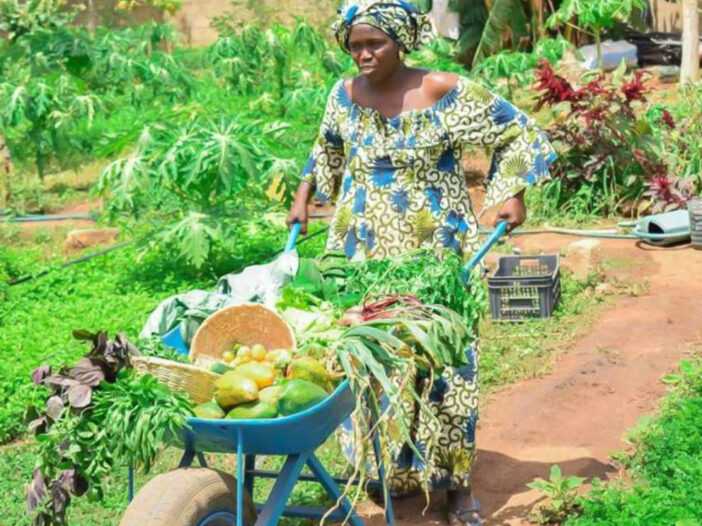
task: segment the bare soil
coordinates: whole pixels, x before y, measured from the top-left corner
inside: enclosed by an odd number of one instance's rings
[[[627,448],[623,438],[642,416],[655,412],[666,390],[660,379],[702,342],[702,264],[702,253],[687,246],[676,248],[653,248],[630,241],[604,240],[602,244],[605,257],[609,259],[608,273],[618,279],[647,283],[645,295],[621,297],[603,310],[589,332],[566,349],[549,375],[517,384],[491,395],[483,406],[478,435],[479,456],[474,472],[474,490],[482,505],[486,525],[515,525],[530,524],[527,517],[540,497],[524,485],[538,477],[547,477],[551,465],[558,463],[567,475],[606,478],[617,471],[609,454]],[[395,505],[400,525],[443,524],[443,496],[436,494],[427,513],[421,514],[426,503],[423,497],[397,501]],[[524,253],[557,253],[576,238],[545,234],[514,239]],[[383,524],[382,511],[370,503],[364,512],[374,526]]]

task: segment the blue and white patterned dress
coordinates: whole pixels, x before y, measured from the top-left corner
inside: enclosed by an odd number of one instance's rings
[[[493,152],[485,206],[497,205],[530,185],[548,177],[548,167],[556,156],[546,137],[527,116],[509,103],[468,79],[460,78],[456,87],[428,109],[406,111],[393,118],[385,118],[376,110],[353,103],[343,80],[337,83],[330,94],[319,134],[302,177],[315,186],[317,198],[324,202],[335,201],[336,207],[327,244],[329,251],[343,251],[351,258],[361,251],[368,257],[387,258],[418,248],[451,248],[468,258],[479,247],[478,224],[472,210],[461,160],[466,146],[480,146]],[[398,452],[389,471],[390,484],[394,489],[408,490],[420,488],[427,479],[432,489],[449,489],[469,486],[471,467],[475,458],[475,433],[478,415],[478,348],[467,350],[469,365],[458,368],[447,367],[435,381],[430,396],[430,404],[440,424],[417,411],[410,411],[414,441],[420,451],[432,440],[431,472],[427,474],[425,465],[407,445],[397,444],[391,449]]]

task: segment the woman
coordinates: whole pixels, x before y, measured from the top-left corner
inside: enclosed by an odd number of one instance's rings
[[[416,248],[450,248],[467,257],[479,247],[478,226],[474,217],[461,164],[465,145],[481,146],[493,151],[485,207],[501,204],[497,217],[512,229],[525,221],[524,188],[548,176],[548,166],[556,157],[547,140],[528,117],[507,102],[469,80],[451,74],[410,68],[403,63],[404,56],[434,38],[431,21],[408,2],[360,0],[343,7],[334,29],[339,44],[353,59],[362,75],[336,83],[329,97],[321,128],[288,217],[288,224],[300,222],[305,233],[308,220],[307,204],[314,190],[320,202],[337,201],[327,245],[328,250],[343,250],[350,259],[361,252],[367,257],[388,258]],[[478,389],[476,375],[477,350],[471,350],[470,367],[446,370],[435,386],[441,393],[431,398],[443,429],[430,431],[420,420],[416,433],[420,441],[424,433],[440,433],[430,479],[433,489],[448,489],[447,518],[451,525],[479,524],[476,506],[471,496],[470,469],[475,457],[475,432]],[[402,458],[391,469],[390,482],[394,489],[412,490],[421,485],[423,465],[418,459]]]

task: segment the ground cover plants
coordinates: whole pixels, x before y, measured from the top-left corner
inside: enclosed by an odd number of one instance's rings
[[[702,444],[699,431],[702,424],[702,363],[697,357],[680,363],[679,372],[667,376],[662,380],[673,387],[663,403],[660,414],[643,422],[627,437],[634,447],[633,453],[618,456],[626,470],[628,480],[613,481],[606,484],[594,480],[593,489],[577,501],[578,512],[563,523],[570,526],[611,525],[694,525],[702,515],[702,499],[698,490],[698,485],[702,472]]]

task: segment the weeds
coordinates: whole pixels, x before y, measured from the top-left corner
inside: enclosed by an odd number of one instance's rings
[[[539,510],[529,518],[538,524],[560,524],[569,516],[579,511],[579,506],[577,502],[577,491],[582,485],[585,479],[581,477],[571,476],[564,477],[558,465],[553,465],[550,471],[549,480],[538,479],[526,485],[530,488],[538,490],[548,498],[548,504],[540,507]]]
[[[634,446],[634,453],[618,455],[618,459],[627,469],[632,482],[613,481],[607,484],[595,484],[590,492],[578,501],[581,513],[571,517],[564,523],[570,526],[628,525],[665,526],[674,525],[678,526],[700,524],[696,521],[702,516],[702,495],[699,491],[699,482],[702,478],[702,371],[702,361],[698,358],[682,362],[678,372],[665,376],[664,381],[673,388],[664,403],[659,416],[642,420],[638,429],[629,435],[629,440]]]

